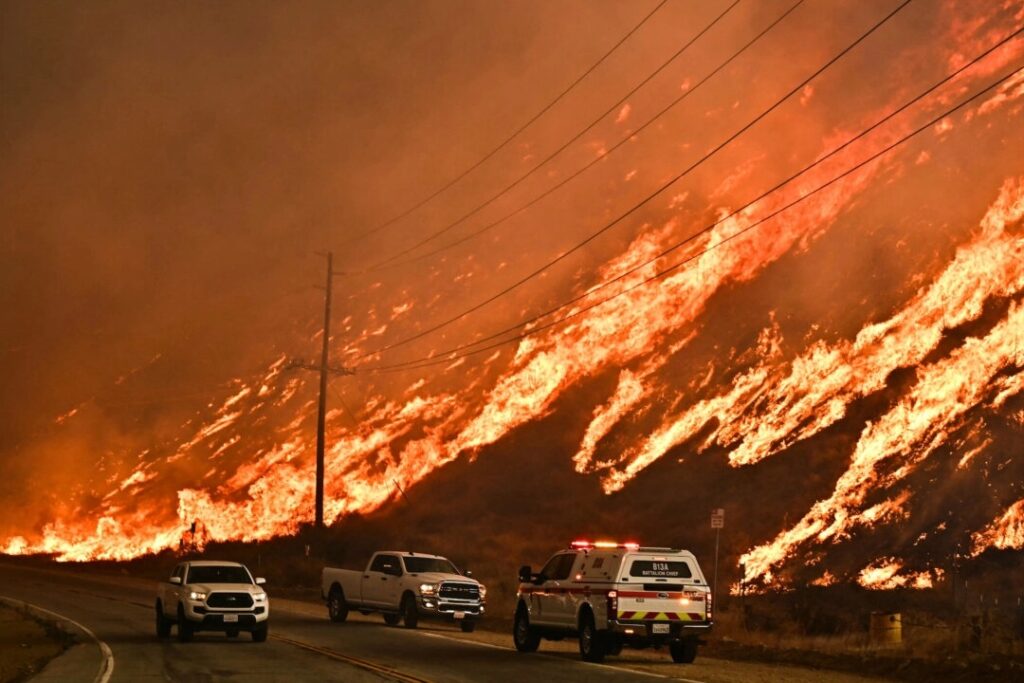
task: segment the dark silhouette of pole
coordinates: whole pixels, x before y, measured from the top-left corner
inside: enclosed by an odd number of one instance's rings
[[[327,252],[327,269],[325,295],[325,307],[321,359],[319,370],[319,394],[317,424],[316,464],[315,507],[315,527],[320,530],[324,525],[324,485],[326,402],[328,386],[329,358],[330,324],[332,292],[332,273],[333,253]]]
[[[319,393],[317,423],[315,501],[315,528],[322,529],[324,525],[324,485],[326,441],[325,432],[326,424],[327,392],[331,388],[328,382],[329,375],[355,375],[354,369],[340,365],[331,366],[329,356],[331,305],[332,300],[333,258],[332,253],[326,253],[327,267],[323,336],[320,363],[293,359],[286,365],[286,369],[301,369],[319,372]]]

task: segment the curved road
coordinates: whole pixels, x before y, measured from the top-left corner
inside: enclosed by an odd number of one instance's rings
[[[693,666],[672,665],[664,652],[655,657],[624,654],[603,666],[580,662],[570,643],[543,644],[540,655],[520,655],[510,648],[510,637],[486,633],[465,635],[451,627],[429,624],[416,630],[385,627],[379,617],[354,616],[343,625],[329,623],[322,605],[274,598],[271,586],[271,639],[262,644],[253,643],[246,633],[233,640],[218,634],[199,633],[193,643],[155,639],[153,621],[154,584],[142,580],[76,572],[67,568],[46,569],[0,564],[0,595],[47,610],[78,623],[68,630],[88,629],[89,634],[79,632],[78,644],[53,661],[33,681],[42,683],[73,681],[104,683],[112,665],[111,682],[132,681],[399,681],[407,683],[447,683],[523,681],[642,681],[646,683],[656,679],[712,683],[727,681],[790,681],[797,683],[826,680],[845,683],[877,681],[847,674],[701,658]],[[105,659],[103,647],[108,647],[112,662]]]

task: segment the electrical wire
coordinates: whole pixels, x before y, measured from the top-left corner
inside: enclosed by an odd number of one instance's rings
[[[661,0],[647,14],[595,62],[541,109],[502,141],[483,156],[437,190],[393,217],[364,232],[344,240],[341,244],[346,245],[360,241],[389,227],[402,220],[427,204],[455,185],[485,163],[549,111],[601,65],[666,4],[669,0]]]
[[[412,261],[396,262],[400,258],[409,254],[458,226],[515,188],[563,152],[612,113],[619,109],[627,100],[666,68],[723,19],[742,1],[736,0],[719,14],[707,25],[688,40],[668,59],[582,129],[575,134],[542,160],[496,193],[458,218],[413,244],[367,268],[364,272],[374,272],[390,266],[404,265]],[[651,121],[590,162],[585,168],[589,168],[634,135],[652,122]],[[518,213],[518,211],[486,226],[492,228]],[[446,247],[440,250],[431,251],[430,256],[451,247]],[[786,14],[804,1],[799,0]],[[555,189],[565,184],[564,180]],[[528,206],[536,202],[536,198]],[[541,196],[547,196],[550,191]]]
[[[657,280],[661,279],[703,255],[745,234],[876,160],[912,138],[929,129],[944,119],[1010,79],[1024,72],[1024,67],[1018,67],[961,102],[928,121],[900,139],[868,157],[847,170],[735,233],[711,245],[623,290],[543,325],[538,326],[508,339],[461,354],[425,359],[421,362],[364,368],[363,372],[381,373],[406,371],[447,363],[489,351],[530,336],[577,317],[595,308]]]
[[[650,265],[738,215],[839,153],[900,114],[1022,34],[1024,29],[1022,25],[917,95],[884,116],[871,125],[823,155],[818,157],[811,163],[740,206],[735,210],[704,227],[695,233],[663,250],[649,259],[629,269],[615,277],[598,284],[581,294],[554,307],[480,339],[435,353],[433,357],[447,357],[451,354],[501,337],[540,320],[578,302]],[[389,368],[418,363],[424,358],[388,366]]]
[[[578,251],[623,221],[709,159],[726,146],[738,138],[764,118],[860,44],[914,0],[903,0],[899,5],[857,38],[761,113],[700,158],[639,202],[570,248],[536,269],[483,300],[457,314],[419,332],[371,351],[359,354],[350,360],[358,361],[408,344],[446,327],[487,306],[520,287]]]

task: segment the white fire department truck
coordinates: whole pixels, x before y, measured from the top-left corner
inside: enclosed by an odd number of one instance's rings
[[[673,662],[690,663],[695,659],[701,635],[709,633],[712,627],[711,591],[694,555],[687,551],[669,548],[645,547],[632,543],[574,541],[567,550],[555,554],[539,572],[534,573],[528,565],[521,568],[513,628],[514,643],[517,651],[536,652],[542,638],[557,640],[574,635],[578,637],[581,656],[585,661],[601,662],[606,655],[618,655],[624,645],[638,648],[668,646]]]

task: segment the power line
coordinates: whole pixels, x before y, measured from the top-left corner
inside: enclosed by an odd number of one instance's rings
[[[452,356],[425,359],[421,362],[412,361],[408,363],[366,368],[364,372],[398,372],[452,362],[456,360],[485,352],[538,333],[576,317],[608,302],[664,277],[709,252],[745,234],[876,160],[910,139],[929,129],[944,119],[1010,79],[1024,72],[1024,67],[1018,67],[958,104],[948,109],[906,135],[819,186],[735,233],[711,245],[627,288],[559,318],[504,340],[475,350]],[[660,258],[660,255],[629,271],[634,272]],[[689,238],[671,248],[677,248],[690,239]]]
[[[785,95],[680,173],[669,180],[641,201],[570,248],[538,268],[480,302],[445,320],[417,333],[383,346],[375,350],[356,355],[352,360],[360,360],[411,343],[447,326],[481,309],[508,294],[584,247],[631,215],[713,156],[764,118],[857,46],[908,5],[913,0],[903,0],[898,6],[801,82],[791,89]]]
[[[509,192],[564,151],[613,112],[620,108],[628,99],[666,68],[723,19],[739,4],[741,0],[736,0],[719,14],[707,25],[688,40],[668,59],[582,129],[542,160],[501,190],[445,226],[389,257],[373,265],[365,270],[372,272],[385,267],[458,226]],[[586,166],[588,167],[608,154],[610,149]],[[493,227],[499,223],[494,223],[487,227]],[[515,214],[510,214],[500,222]],[[798,5],[804,0],[799,0]]]
[[[1023,25],[1001,39],[996,43],[897,108],[890,112],[870,126],[791,175],[742,205],[737,209],[660,252],[649,259],[631,268],[611,279],[600,283],[581,294],[545,311],[519,321],[513,325],[480,339],[441,351],[429,358],[417,359],[382,367],[389,369],[412,365],[435,358],[444,358],[450,360],[450,354],[496,339],[533,323],[576,303],[648,266],[743,212],[799,177],[831,158],[900,114],[961,74],[1024,32]]]
[[[370,268],[363,272],[374,272],[388,268],[405,266],[430,257],[467,242],[524,212],[602,161],[692,94],[751,47],[804,2],[799,0],[795,4],[693,86],[680,95],[630,134],[577,170],[547,190],[511,212],[455,240],[437,248],[406,260]]]
[[[349,407],[343,396],[335,387],[329,378],[328,383],[328,387],[338,400],[347,416],[348,416],[354,427],[359,427],[359,421]]]
[[[434,192],[395,216],[362,233],[345,240],[342,244],[345,245],[362,240],[394,224],[415,212],[452,187],[485,163],[551,109],[594,71],[648,21],[656,13],[669,1],[661,0],[647,14],[593,64],[541,109],[485,155]]]

